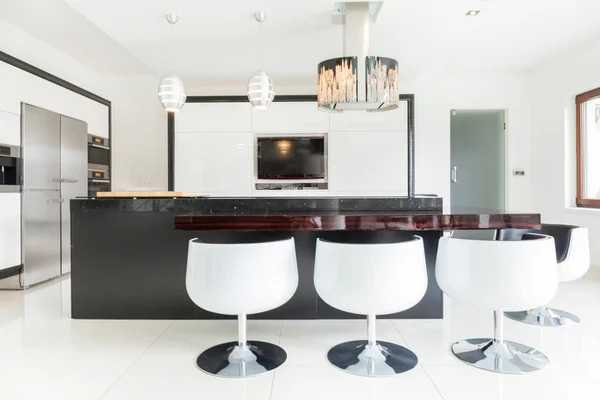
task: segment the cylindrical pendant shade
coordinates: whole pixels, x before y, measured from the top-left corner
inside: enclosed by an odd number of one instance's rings
[[[343,57],[327,60],[320,63],[318,67],[318,105],[320,109],[340,112],[347,110],[385,111],[397,108],[399,104],[398,75],[398,62],[391,58],[368,56],[361,60],[357,57]],[[364,62],[364,69],[359,67],[358,62]],[[365,71],[364,76],[358,73],[361,68]]]
[[[254,74],[253,74],[248,83],[248,87],[247,96],[252,106],[257,109],[267,109],[271,104],[274,98],[275,94],[272,80],[262,68]]]
[[[170,73],[172,74],[165,75],[160,81],[158,89],[158,97],[161,104],[167,112],[177,112],[183,107],[186,101],[186,94],[183,82],[176,74]]]

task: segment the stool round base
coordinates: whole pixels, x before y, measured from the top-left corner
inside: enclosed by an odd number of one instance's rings
[[[544,354],[537,350],[528,346],[522,344],[509,341],[497,342],[488,338],[479,338],[475,339],[468,339],[457,342],[452,346],[453,353],[462,361],[472,366],[494,372],[510,374],[525,374],[539,371],[549,365],[549,360]]]
[[[197,360],[197,365],[202,371],[215,376],[231,378],[241,378],[261,375],[270,372],[283,364],[287,358],[286,352],[280,347],[270,343],[258,341],[248,341],[245,346],[239,346],[237,342],[230,342],[217,345],[206,350],[200,354]]]
[[[510,312],[505,312],[504,315],[508,318],[516,321],[539,326],[548,327],[553,327],[572,326],[580,323],[580,319],[576,316],[565,311],[547,308],[548,307],[541,307],[536,309],[526,311]]]
[[[373,346],[369,346],[367,341],[363,340],[342,343],[337,345],[330,350],[327,355],[329,361],[336,367],[346,372],[362,376],[379,377],[392,376],[406,372],[414,368],[418,363],[418,358],[413,352],[401,346],[387,342],[379,341]]]

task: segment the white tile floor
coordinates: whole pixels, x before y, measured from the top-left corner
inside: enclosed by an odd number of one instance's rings
[[[196,355],[211,345],[236,339],[235,321],[87,321],[70,319],[69,279],[59,280],[25,292],[0,291],[0,399],[148,400],[211,399],[259,400],[376,399],[479,400],[600,399],[600,268],[593,270],[582,280],[561,285],[552,306],[569,310],[583,318],[580,326],[562,329],[543,329],[505,320],[505,338],[532,345],[544,351],[551,359],[551,366],[537,374],[518,376],[494,374],[464,365],[451,354],[450,344],[460,338],[487,336],[492,335],[492,314],[452,301],[448,316],[445,320],[380,320],[377,327],[379,338],[408,346],[419,356],[420,364],[414,371],[393,378],[371,379],[346,374],[328,365],[325,355],[329,348],[340,342],[365,337],[365,321],[249,321],[249,337],[281,344],[288,353],[288,362],[273,374],[244,380],[230,380],[211,377],[199,371],[195,365]]]

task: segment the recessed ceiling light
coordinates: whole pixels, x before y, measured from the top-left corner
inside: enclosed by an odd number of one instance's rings
[[[477,16],[480,12],[482,10],[469,10],[466,14],[466,16]]]

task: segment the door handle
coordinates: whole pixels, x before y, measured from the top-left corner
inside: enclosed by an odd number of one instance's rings
[[[457,183],[457,168],[455,165],[451,170],[451,183]]]
[[[47,200],[48,205],[49,204],[62,203],[64,202],[64,199],[51,199]]]
[[[63,181],[59,178],[53,178],[48,181],[50,182],[59,182],[59,183]]]

